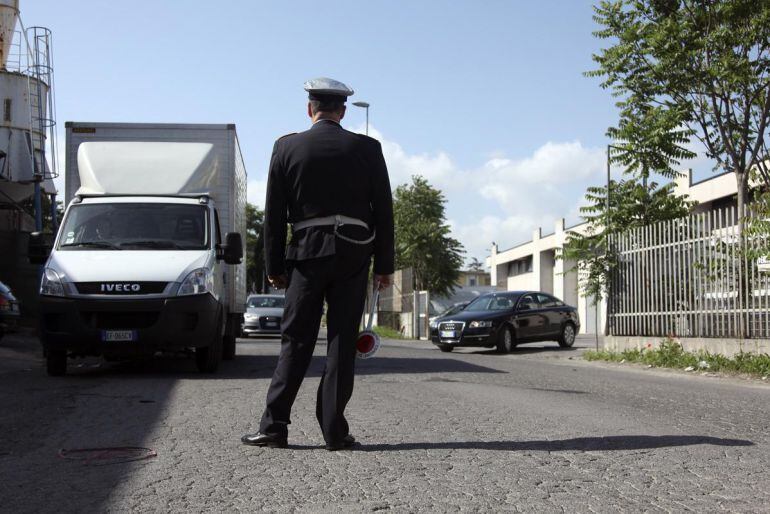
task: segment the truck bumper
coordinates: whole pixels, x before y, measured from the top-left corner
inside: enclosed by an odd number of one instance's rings
[[[118,300],[67,298],[42,296],[40,300],[41,320],[41,339],[45,348],[63,350],[76,354],[125,356],[150,354],[162,350],[174,350],[209,346],[220,329],[219,324],[221,307],[215,298],[209,294],[172,298],[132,300]],[[105,332],[113,330],[132,331],[132,341],[105,341]]]

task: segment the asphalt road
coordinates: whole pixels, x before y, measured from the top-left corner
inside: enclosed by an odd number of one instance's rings
[[[385,347],[377,358],[359,363],[356,391],[348,413],[354,435],[363,443],[357,451],[326,452],[314,415],[314,400],[326,346],[320,344],[293,414],[289,450],[263,449],[240,445],[239,436],[255,428],[278,349],[278,342],[252,339],[239,343],[239,356],[214,377],[197,374],[192,359],[160,358],[147,364],[109,365],[89,360],[65,378],[47,378],[37,355],[11,358],[12,365],[0,366],[0,510],[10,512],[129,511],[234,511],[323,512],[384,510],[573,512],[658,511],[767,511],[770,500],[770,386],[761,383],[581,362],[578,350],[560,351],[555,344],[523,347],[508,356],[468,349],[446,355],[425,344],[399,342]],[[158,457],[132,462],[115,462],[117,453],[103,453],[86,462],[58,457],[59,449],[134,446],[153,448]]]

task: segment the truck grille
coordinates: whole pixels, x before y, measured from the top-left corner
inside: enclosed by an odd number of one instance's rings
[[[156,282],[146,281],[132,282],[128,281],[124,282],[120,281],[106,281],[104,282],[81,282],[75,283],[77,290],[80,294],[121,295],[135,295],[158,294],[162,293],[167,286],[167,282]]]
[[[98,329],[142,329],[149,328],[157,322],[160,312],[101,312],[103,311],[90,312],[81,312],[82,320],[87,326]]]

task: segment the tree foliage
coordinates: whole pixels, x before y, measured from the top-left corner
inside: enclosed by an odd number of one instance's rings
[[[467,267],[469,271],[479,272],[483,272],[484,270],[484,264],[475,257],[474,258],[473,256],[469,262]]]
[[[247,273],[246,271],[248,291],[259,292],[265,292],[266,283],[264,278],[265,270],[263,230],[264,218],[264,212],[255,205],[247,202],[246,211],[246,225],[247,229],[245,245],[247,250],[246,259]]]
[[[446,295],[453,291],[463,263],[464,250],[461,243],[449,235],[450,231],[445,218],[445,198],[441,191],[434,188],[422,176],[413,176],[411,184],[398,186],[394,194],[394,212],[396,259],[396,268],[412,268],[414,272],[415,286],[418,290],[427,290],[433,294]]]
[[[607,281],[617,262],[617,258],[611,242],[612,235],[661,221],[679,218],[687,215],[694,204],[680,196],[673,195],[674,184],[659,185],[637,177],[626,180],[614,181],[610,182],[610,204],[607,210],[607,186],[589,187],[586,197],[588,205],[581,207],[582,218],[588,224],[585,233],[569,232],[559,257],[570,263],[581,277],[580,284],[585,294],[595,300],[607,294]]]
[[[738,186],[738,207],[742,214],[747,197],[750,170],[755,169],[766,186],[770,184],[766,159],[768,151],[768,125],[770,115],[770,2],[750,0],[604,0],[596,7],[594,19],[602,26],[594,35],[614,43],[593,57],[600,67],[588,75],[603,77],[602,87],[611,88],[619,98],[620,119],[617,127],[609,128],[608,135],[619,142],[615,160],[641,176],[648,170],[670,175],[680,160],[693,155],[685,146],[692,136],[702,143],[718,168],[735,173]]]

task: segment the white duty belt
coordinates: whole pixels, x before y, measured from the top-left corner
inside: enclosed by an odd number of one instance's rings
[[[353,225],[362,227],[369,230],[368,224],[361,220],[341,215],[334,215],[332,216],[322,217],[305,220],[292,224],[292,231],[296,232],[309,227],[326,226],[334,226],[334,235],[343,240],[355,244],[363,245],[371,243],[375,239],[376,233],[375,231],[370,238],[362,241],[353,239],[345,236],[339,233],[338,228],[347,225]]]

